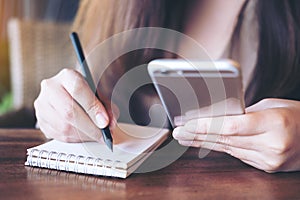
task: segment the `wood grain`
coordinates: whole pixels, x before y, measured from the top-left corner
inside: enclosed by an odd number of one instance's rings
[[[300,172],[269,174],[258,170],[244,164],[236,159],[224,154],[212,152],[202,160],[197,157],[198,149],[189,149],[182,157],[163,169],[156,171],[147,173],[133,174],[125,180],[121,179],[90,176],[44,169],[25,167],[24,164],[26,157],[26,149],[33,146],[40,144],[46,141],[42,134],[36,130],[10,130],[0,129],[0,199],[75,199],[87,199],[91,198],[112,199],[238,199],[300,199]],[[144,164],[149,164],[150,160]]]

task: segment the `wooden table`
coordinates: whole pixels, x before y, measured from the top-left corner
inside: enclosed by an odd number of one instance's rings
[[[44,169],[33,168],[24,166],[27,148],[43,143],[45,140],[41,133],[35,130],[0,130],[0,199],[28,199],[32,200],[37,199],[100,199],[237,199],[300,199],[300,172],[294,173],[284,173],[268,174],[248,166],[236,159],[224,154],[212,152],[202,160],[197,157],[198,149],[190,149],[179,159],[167,167],[158,171],[142,174],[132,174],[128,179],[123,179],[89,176]]]

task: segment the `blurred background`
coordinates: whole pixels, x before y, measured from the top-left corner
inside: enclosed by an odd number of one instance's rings
[[[80,0],[0,0],[0,116],[2,116],[10,111],[17,110],[25,107],[32,108],[32,101],[37,95],[39,88],[39,84],[40,80],[51,76],[62,68],[67,67],[72,64],[73,59],[70,58],[70,52],[66,52],[69,48],[68,34],[73,20],[77,11]]]

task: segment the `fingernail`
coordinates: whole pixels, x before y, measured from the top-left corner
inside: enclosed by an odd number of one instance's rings
[[[184,138],[182,138],[185,132],[185,129],[182,127],[178,127],[174,129],[173,132],[173,137],[178,140],[182,139]]]
[[[99,128],[103,128],[107,126],[108,122],[108,118],[102,114],[100,113],[96,115],[96,119],[97,125]]]

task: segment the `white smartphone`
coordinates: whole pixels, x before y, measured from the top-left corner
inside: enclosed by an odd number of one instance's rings
[[[189,120],[201,117],[207,117],[242,114],[245,112],[243,87],[241,74],[239,64],[231,60],[205,61],[192,61],[177,59],[160,59],[151,61],[148,65],[148,72],[157,91],[160,99],[164,107],[173,128],[184,123]]]

